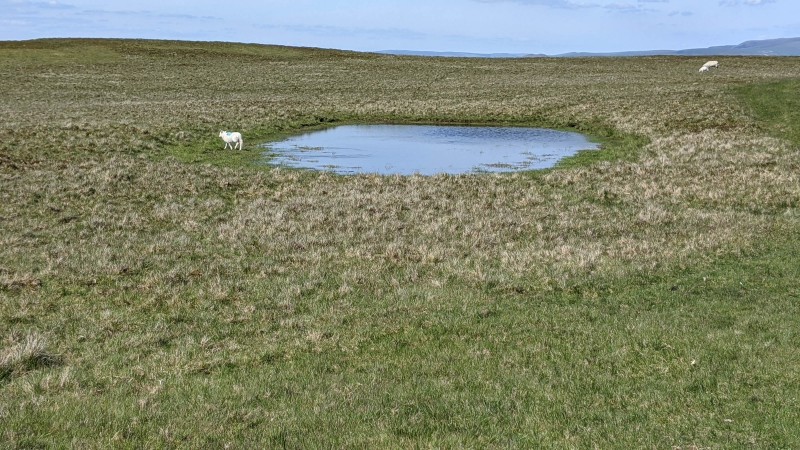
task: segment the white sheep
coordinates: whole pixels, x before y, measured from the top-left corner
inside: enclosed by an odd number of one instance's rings
[[[239,150],[243,149],[243,139],[241,133],[238,132],[220,131],[219,136],[225,143],[224,149],[227,149],[229,145],[234,150],[238,148]]]
[[[708,61],[705,63],[703,65],[700,69],[699,72],[705,72],[709,71],[710,68],[718,68],[719,66],[719,62],[715,60],[711,60],[713,61]]]

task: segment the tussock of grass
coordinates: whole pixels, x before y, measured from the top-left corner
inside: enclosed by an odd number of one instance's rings
[[[0,91],[0,300],[2,438],[13,446],[295,446],[738,447],[792,447],[799,443],[796,389],[797,243],[800,164],[792,109],[783,108],[780,93],[800,78],[800,65],[795,58],[731,58],[712,76],[697,77],[695,58],[555,59],[480,60],[411,58],[252,45],[116,40],[45,40],[0,44],[0,83],[18,88]],[[602,151],[582,154],[544,172],[477,176],[339,176],[269,167],[255,144],[305,129],[359,122],[495,123],[566,128],[587,132],[604,143]],[[242,152],[223,151],[218,129],[242,130],[248,147]]]
[[[41,335],[35,332],[32,332],[24,336],[13,335],[6,337],[0,357],[0,381],[8,377],[21,374],[38,368],[51,367],[60,364],[60,358],[48,352],[46,339]]]

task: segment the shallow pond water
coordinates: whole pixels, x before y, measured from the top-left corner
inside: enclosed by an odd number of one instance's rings
[[[590,142],[581,134],[540,128],[418,125],[344,125],[291,137],[283,141],[264,144],[273,165],[329,171],[341,174],[371,173],[409,175],[413,174],[430,175],[442,173],[454,174],[520,171],[549,168],[565,157],[571,156],[581,150],[598,149],[598,144]]]

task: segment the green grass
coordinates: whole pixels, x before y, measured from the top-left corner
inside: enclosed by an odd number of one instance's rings
[[[737,94],[749,105],[751,113],[766,130],[800,145],[800,97],[798,93],[800,86],[800,81],[796,80],[782,81],[748,85],[737,88]]]
[[[125,40],[42,40],[0,43],[0,84],[16,88],[0,91],[0,442],[11,448],[68,447],[251,447],[792,448],[800,444],[798,300],[800,168],[793,91],[800,76],[800,58],[727,58],[721,69],[698,77],[696,58],[638,58],[481,60],[411,58],[256,45]],[[604,145],[601,151],[583,153],[550,170],[523,174],[468,176],[339,176],[266,166],[257,144],[310,128],[353,123],[482,123],[545,126],[586,132]],[[222,151],[219,129],[242,130],[247,146],[244,152]]]

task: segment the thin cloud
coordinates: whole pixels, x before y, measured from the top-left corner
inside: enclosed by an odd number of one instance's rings
[[[581,7],[580,5],[570,1],[564,0],[473,0],[480,3],[516,3],[528,5],[546,6],[549,7],[563,9],[576,9]]]
[[[160,13],[144,10],[83,10],[78,14],[90,16],[111,16],[132,17],[146,19],[159,19],[182,20],[190,21],[199,20],[219,20],[219,18],[211,16],[205,16],[186,14],[164,13]]]
[[[722,6],[760,6],[768,4],[775,3],[777,0],[723,0],[718,3]]]
[[[11,17],[30,16],[56,14],[62,14],[66,12],[78,10],[74,6],[55,1],[46,2],[42,1],[4,0],[0,0],[0,8],[8,20]]]
[[[482,3],[514,3],[532,6],[543,6],[558,9],[583,10],[586,9],[595,9],[619,12],[644,12],[652,10],[630,2],[614,2],[608,3],[588,2],[582,2],[566,0],[473,0]],[[669,1],[667,0],[637,0],[638,3],[659,3]]]
[[[57,1],[37,1],[15,0],[2,0],[0,3],[0,8],[4,9],[19,9],[23,8],[41,10],[56,10],[75,9],[74,6]]]

